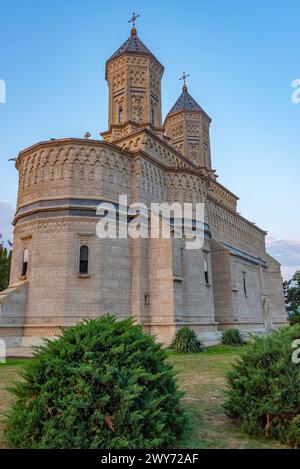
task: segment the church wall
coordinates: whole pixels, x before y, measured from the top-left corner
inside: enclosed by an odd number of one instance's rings
[[[183,254],[183,260],[184,264],[183,275],[184,280],[183,285],[183,313],[182,320],[189,323],[194,324],[198,323],[203,324],[215,324],[215,317],[213,291],[214,290],[212,278],[211,262],[210,249],[208,241],[205,241],[204,249],[190,250],[184,249]],[[204,258],[207,262],[208,266],[208,283],[206,283],[204,272]]]
[[[283,281],[280,270],[280,265],[275,259],[268,255],[267,254],[268,265],[268,269],[264,273],[264,278],[267,296],[268,294],[266,307],[273,327],[277,328],[286,323],[287,319],[287,315],[285,306],[284,299],[282,292],[282,283]]]
[[[157,337],[158,341],[166,344],[170,343],[175,332],[174,309],[173,269],[173,247],[172,238],[166,239],[159,239],[151,238],[148,240],[149,244],[149,303],[150,321],[144,325],[146,330]]]
[[[65,320],[65,303],[66,279],[68,274],[67,265],[67,253],[70,240],[68,232],[59,230],[56,223],[52,222],[42,230],[33,234],[32,243],[32,247],[29,252],[29,256],[31,260],[31,267],[28,272],[29,285],[26,324],[37,324],[42,323],[46,324],[63,325]]]
[[[266,319],[263,304],[263,297],[267,296],[269,304],[269,314],[281,318],[281,324],[286,321],[283,304],[282,283],[277,269],[277,273],[268,275],[272,270],[272,261],[266,270],[265,278],[269,278],[272,285],[267,291],[262,281],[262,276],[258,266],[251,263],[240,261],[234,256],[230,256],[230,270],[228,264],[228,260],[223,262],[222,259],[226,259],[226,248],[219,259],[215,259],[216,270],[215,287],[215,297],[216,319],[220,324],[218,328],[231,327],[262,329],[269,323]],[[259,262],[271,262],[265,250],[265,233],[250,223],[209,200],[208,205],[208,222],[214,239],[234,248],[238,249],[257,258]],[[246,275],[247,289],[247,297],[243,292],[243,271]]]
[[[27,312],[24,324],[27,328],[36,326],[36,332],[45,334],[46,329],[50,330],[62,326],[75,324],[84,318],[95,317],[105,313],[114,314],[121,318],[131,316],[131,239],[101,240],[96,236],[96,220],[70,219],[58,219],[46,220],[17,226],[15,234],[16,245],[20,247],[14,250],[14,265],[21,268],[21,262],[23,246],[29,247],[29,261],[27,279],[29,288],[26,303]],[[87,276],[79,276],[79,249],[82,244],[89,246],[89,272]],[[18,268],[14,267],[13,276],[18,274]],[[27,342],[33,339],[27,338]]]
[[[23,326],[26,316],[27,297],[28,291],[28,282],[20,282],[13,286],[8,288],[0,293],[0,325],[3,326],[5,325],[10,326]],[[0,335],[1,337],[1,330]]]
[[[149,248],[148,239],[131,239],[131,309],[132,315],[138,322],[148,323],[150,320],[150,292],[148,272],[149,270]],[[149,204],[150,193],[154,193],[154,188],[153,184],[144,185],[143,175],[144,169],[143,164],[143,160],[137,156],[133,159],[132,172],[131,197],[131,202],[138,204],[142,201],[147,207]],[[130,220],[136,225],[138,223],[137,219]]]
[[[216,319],[219,324],[218,329],[237,327],[243,329],[262,329],[266,326],[263,315],[262,298],[264,294],[264,287],[261,279],[260,266],[231,254],[229,250],[218,242],[211,240],[212,252],[212,262]]]
[[[19,282],[22,263],[22,254],[26,246],[29,250],[29,261],[27,277],[30,286],[26,303],[26,330],[31,330],[32,337],[24,338],[24,344],[38,340],[34,335],[55,335],[59,333],[58,326],[74,324],[85,317],[93,317],[106,312],[127,318],[131,313],[131,291],[132,287],[131,268],[132,257],[131,248],[131,240],[99,240],[96,236],[96,221],[86,221],[86,217],[60,219],[58,209],[63,210],[59,202],[55,202],[55,208],[51,209],[51,200],[65,199],[61,204],[67,203],[68,199],[118,201],[119,194],[127,194],[129,203],[131,202],[132,180],[132,159],[125,154],[120,155],[118,151],[111,151],[101,145],[93,146],[88,142],[83,141],[78,145],[74,143],[60,147],[52,144],[45,148],[21,156],[19,164],[20,178],[20,187],[18,200],[19,216],[26,214],[26,218],[18,218],[15,233],[11,283]],[[85,278],[78,277],[78,254],[80,243],[86,243],[90,249],[90,264],[91,274]],[[28,219],[32,219],[38,217],[38,221],[23,223]],[[146,284],[142,290],[149,290]],[[146,293],[142,292],[143,300]],[[43,207],[41,212],[41,200]]]
[[[131,316],[132,309],[131,304],[132,272],[131,239],[107,239],[100,241],[100,251],[99,255],[100,269],[100,276],[98,286],[100,289],[100,303],[98,306],[98,312],[114,314],[121,318],[125,318]]]
[[[161,202],[166,201],[166,196],[165,179],[166,175],[162,168],[156,165],[149,161],[143,159],[139,159],[140,163],[140,170],[138,174],[136,174],[136,182],[139,186],[139,200],[144,203],[149,207],[152,202],[157,203]]]
[[[22,341],[23,326],[26,320],[27,302],[28,286],[28,282],[20,282],[19,284],[9,287],[0,293],[0,339],[5,341],[6,347],[13,347],[20,346]]]
[[[213,240],[210,241],[211,249],[212,281],[213,285],[215,317],[215,321],[220,324],[232,324],[234,321],[234,301],[232,289],[232,278],[230,258],[230,253],[225,247]]]
[[[150,297],[149,274],[149,244],[147,239],[132,239],[131,243],[131,308],[132,316],[142,323],[149,323],[151,319],[150,314]]]
[[[264,324],[262,308],[262,287],[260,283],[259,268],[257,265],[253,265],[236,257],[231,255],[230,257],[232,276],[232,284],[234,303],[234,320],[239,323],[240,327],[242,328],[248,325],[248,327],[263,328]],[[245,283],[245,291],[244,288],[244,281]]]
[[[182,322],[185,320],[184,309],[184,300],[183,296],[184,290],[184,284],[186,280],[186,273],[185,260],[186,254],[185,249],[184,240],[177,238],[172,232],[172,253],[173,275],[173,282],[174,310],[174,320],[177,322]]]

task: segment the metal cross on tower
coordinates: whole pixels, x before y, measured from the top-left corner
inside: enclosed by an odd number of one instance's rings
[[[186,84],[186,80],[190,75],[185,73],[184,71],[183,74],[180,78],[180,80],[183,80],[184,84],[185,86]]]
[[[136,20],[140,17],[139,13],[137,16],[134,11],[132,17],[128,22],[128,23],[132,23],[133,24],[133,28],[135,28],[135,24]]]

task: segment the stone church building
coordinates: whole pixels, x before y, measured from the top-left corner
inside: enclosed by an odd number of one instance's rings
[[[162,118],[161,83],[164,67],[140,39],[134,24],[129,38],[106,62],[106,79],[109,91],[108,116],[108,130],[102,133],[102,140],[68,138],[41,142],[21,151],[16,160],[19,182],[17,205],[14,221],[14,239],[11,275],[9,288],[0,294],[0,337],[9,347],[18,345],[29,346],[40,342],[42,337],[58,337],[62,326],[70,326],[85,318],[94,318],[105,313],[112,313],[121,318],[132,316],[142,323],[147,331],[157,336],[159,341],[169,344],[177,328],[188,324],[206,342],[216,341],[223,329],[232,328],[259,333],[286,324],[280,265],[266,253],[265,232],[236,212],[238,197],[219,182],[212,166],[210,143],[210,117],[190,95],[184,80],[183,91],[163,122]],[[118,205],[119,194],[128,194],[128,203],[141,202],[148,206],[152,202],[201,202],[205,204],[205,239],[203,249],[185,250],[184,241],[171,236],[167,239],[99,239],[96,233],[97,216],[96,207],[103,201]]]

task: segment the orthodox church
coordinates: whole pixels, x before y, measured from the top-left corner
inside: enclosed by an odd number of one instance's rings
[[[105,75],[109,91],[108,114],[108,129],[101,134],[102,140],[92,140],[88,133],[83,139],[69,138],[39,142],[19,153],[15,163],[19,178],[17,206],[13,222],[14,228],[13,256],[9,289],[0,293],[0,338],[6,342],[7,347],[30,346],[40,343],[43,338],[56,338],[62,329],[83,320],[110,313],[122,318],[132,316],[160,341],[169,345],[177,329],[186,325],[194,329],[200,338],[207,343],[217,342],[223,329],[237,328],[244,332],[261,333],[286,323],[280,266],[266,251],[265,232],[237,212],[238,197],[220,183],[212,166],[210,139],[211,119],[188,91],[184,73],[182,92],[163,122],[161,84],[164,67],[139,37],[135,25],[137,17],[133,14],[130,38],[107,60]],[[142,203],[149,207],[151,203],[202,203],[205,207],[204,241],[201,249],[186,250],[184,238],[130,238],[100,239],[97,235],[97,207],[102,203],[108,203],[120,210],[118,203],[120,194],[127,194],[128,204]]]

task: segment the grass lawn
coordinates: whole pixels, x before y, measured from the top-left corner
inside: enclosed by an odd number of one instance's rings
[[[27,359],[17,359],[13,360],[9,358],[5,364],[0,364],[0,448],[8,448],[7,444],[5,441],[3,433],[4,431],[4,424],[3,422],[5,414],[13,402],[13,397],[7,389],[7,387],[10,387],[15,381],[19,379],[20,373],[24,364],[26,363]]]
[[[222,410],[222,391],[225,385],[224,374],[232,362],[237,358],[240,347],[218,346],[208,349],[206,353],[192,354],[183,354],[169,353],[169,361],[174,365],[180,386],[185,392],[184,400],[189,416],[189,423],[183,443],[183,448],[285,448],[285,446],[277,442],[260,438],[254,438],[240,432],[238,428],[226,416]],[[3,435],[4,426],[3,417],[13,402],[13,398],[6,388],[11,385],[18,379],[26,359],[20,360],[8,360],[6,364],[0,364],[0,448],[8,448]]]
[[[184,398],[189,416],[190,423],[185,435],[183,447],[203,449],[215,448],[252,449],[287,448],[278,442],[261,438],[255,438],[243,433],[239,429],[225,414],[222,409],[223,395],[225,384],[224,375],[232,363],[238,356],[241,347],[218,346],[207,349],[206,353],[190,354],[182,354],[170,353],[170,360],[178,374],[177,376],[180,386],[185,392]]]

